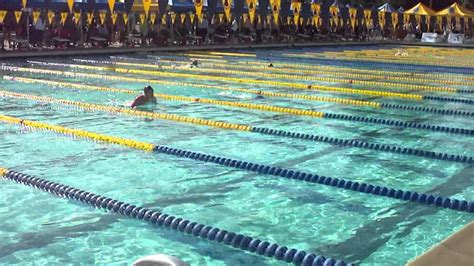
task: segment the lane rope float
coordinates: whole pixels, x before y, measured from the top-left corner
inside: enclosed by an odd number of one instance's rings
[[[285,82],[270,80],[260,80],[245,78],[240,78],[225,76],[219,76],[173,72],[168,72],[156,70],[145,70],[125,68],[92,66],[88,65],[56,63],[33,61],[28,61],[28,62],[40,65],[60,66],[73,68],[106,71],[113,71],[121,73],[130,73],[150,75],[175,78],[176,77],[205,80],[234,82],[260,84],[275,86],[298,87],[297,88],[303,87],[307,88],[308,86],[319,87],[319,85],[307,84],[301,83]],[[304,79],[314,78],[315,80],[336,83],[344,83],[358,85],[373,85],[383,87],[398,87],[408,89],[439,92],[462,93],[471,93],[471,90],[462,89],[446,88],[433,86],[399,83],[394,83],[374,81],[352,80],[346,80],[322,77],[300,76]],[[220,73],[238,74],[243,75],[253,75],[259,77],[272,77],[267,73],[256,73],[245,71],[230,71],[220,70]],[[181,68],[178,70],[187,71],[191,71],[191,68]],[[282,75],[290,78],[294,75]],[[195,71],[199,71],[199,68],[194,68]],[[172,67],[167,68],[172,70]],[[219,73],[217,69],[215,72]]]
[[[474,80],[474,77],[463,76],[463,75],[454,73],[446,74],[429,72],[431,73],[408,72],[400,71],[400,69],[395,69],[396,71],[386,71],[378,69],[367,69],[357,68],[360,66],[347,67],[339,66],[323,65],[319,64],[315,65],[306,64],[302,62],[296,64],[283,61],[276,61],[272,59],[271,62],[274,63],[274,68],[280,69],[305,70],[329,70],[341,72],[368,73],[373,73],[381,75],[390,75],[412,77],[418,77],[457,80],[461,79],[470,80]],[[200,61],[215,63],[228,63],[233,66],[228,60],[207,58],[201,58]],[[151,55],[147,55],[148,58],[159,60],[159,62],[176,63],[176,60],[167,60],[162,57],[159,57]],[[269,62],[251,61],[245,61],[246,64],[258,65],[267,67],[270,61]],[[137,58],[125,57],[110,57],[112,58],[130,60],[142,60]],[[177,55],[172,56],[176,57]]]
[[[88,111],[99,111],[118,114],[125,114],[138,117],[145,117],[153,119],[161,119],[181,123],[185,123],[224,129],[244,131],[261,134],[325,143],[342,147],[353,147],[412,156],[417,156],[432,159],[457,162],[470,164],[474,162],[474,158],[470,156],[458,155],[428,151],[420,149],[407,148],[379,143],[373,143],[352,139],[343,139],[324,136],[279,130],[274,130],[269,128],[259,127],[241,124],[236,124],[190,117],[174,115],[154,113],[135,110],[124,108],[73,101],[53,98],[44,96],[39,96],[9,92],[4,91],[0,91],[0,96],[42,102],[54,103],[69,106],[75,106]]]
[[[367,95],[372,96],[383,97],[398,98],[417,101],[425,99],[440,101],[454,102],[459,103],[474,104],[474,100],[468,99],[462,99],[449,97],[433,96],[428,97],[423,95],[413,94],[395,93],[379,91],[330,87],[320,86],[314,87],[307,85],[300,87],[294,86],[293,88],[308,90],[353,94]],[[109,80],[116,80],[134,82],[142,82],[162,84],[167,84],[168,80],[166,82],[154,79],[134,78],[121,76],[107,75],[102,75],[87,73],[52,70],[31,68],[15,67],[2,65],[0,69],[5,71],[18,72],[23,72],[45,74],[66,76],[69,77],[80,77],[95,78]],[[206,88],[211,86],[202,84],[194,84],[195,87],[199,87]]]
[[[321,100],[328,102],[335,102],[341,104],[345,104],[367,106],[374,108],[390,109],[394,109],[411,111],[433,113],[445,115],[468,116],[474,116],[474,112],[448,109],[440,109],[429,107],[422,107],[399,104],[381,103],[365,101],[359,101],[347,99],[333,98],[315,96],[294,94],[279,93],[242,89],[230,89],[228,90],[252,93],[257,95],[282,97],[306,99],[316,100],[322,98]],[[132,94],[136,94],[137,92],[133,90],[128,90],[115,88],[90,85],[67,82],[53,81],[41,79],[35,79],[19,77],[3,76],[5,80],[27,83],[33,83],[70,87],[79,89],[118,92]],[[160,96],[166,94],[156,94]]]
[[[0,168],[0,173],[2,178],[10,180],[20,184],[35,188],[54,195],[58,197],[82,203],[91,207],[111,212],[137,220],[143,221],[155,226],[178,232],[209,241],[219,243],[244,251],[272,258],[278,260],[305,266],[314,265],[324,266],[329,265],[339,266],[352,265],[351,263],[347,264],[343,261],[325,257],[301,250],[295,249],[235,232],[203,224],[157,211],[86,191],[62,184],[11,170]]]
[[[217,164],[237,169],[245,170],[257,173],[312,183],[316,183],[336,188],[384,197],[413,202],[428,205],[434,205],[441,208],[450,209],[463,212],[474,213],[474,202],[429,194],[407,191],[361,182],[355,182],[348,180],[317,175],[273,166],[269,165],[259,164],[233,159],[164,146],[101,134],[91,132],[83,130],[73,129],[8,116],[0,115],[0,120],[6,123],[23,125],[23,126],[36,128],[73,136],[109,143],[123,145],[128,147],[155,153],[161,153],[189,159]]]
[[[295,115],[302,116],[306,116],[320,118],[326,118],[351,121],[356,122],[385,125],[392,127],[396,127],[420,129],[433,131],[450,133],[468,135],[474,135],[474,129],[457,128],[435,125],[424,124],[412,122],[406,122],[388,119],[366,117],[331,113],[294,108],[290,108],[275,106],[260,104],[255,104],[239,102],[223,101],[202,98],[198,98],[160,94],[155,95],[164,99],[171,100],[197,102],[206,104],[227,106],[239,108],[273,112]],[[91,75],[99,77],[102,75]]]
[[[227,74],[243,76],[263,77],[273,79],[273,78],[302,81],[300,80],[311,81],[321,81],[337,83],[341,82],[358,85],[375,85],[383,87],[390,86],[386,84],[379,84],[379,81],[371,81],[366,79],[374,79],[393,80],[411,82],[410,84],[406,83],[390,83],[391,85],[396,84],[401,88],[431,91],[442,91],[453,92],[458,89],[453,88],[443,88],[430,86],[418,85],[412,83],[442,83],[452,85],[462,85],[469,86],[474,85],[474,82],[464,82],[447,80],[442,82],[439,80],[431,80],[408,77],[402,77],[380,76],[365,74],[359,74],[324,71],[305,71],[288,69],[266,68],[239,65],[236,67],[229,67],[229,64],[214,64],[219,68],[202,67],[209,64],[203,63],[197,68],[191,68],[187,65],[179,67],[168,65],[139,64],[131,62],[103,61],[96,61],[121,66],[129,66],[142,67],[165,70],[180,70],[190,72],[215,73],[220,74]],[[355,79],[337,79],[337,77],[353,78]],[[315,76],[316,74],[330,76],[328,77]],[[74,60],[75,61],[85,63],[86,60]],[[87,60],[90,63],[97,60]],[[262,70],[268,70],[263,73]],[[277,73],[270,73],[272,72],[279,72]],[[232,70],[227,68],[233,68]]]

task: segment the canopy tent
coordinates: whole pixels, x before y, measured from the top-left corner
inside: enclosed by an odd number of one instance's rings
[[[452,5],[436,13],[437,16],[442,16],[461,17],[465,17],[463,18],[470,17],[474,17],[474,13],[456,3],[453,3]]]
[[[178,13],[183,13],[194,12],[195,10],[195,8],[193,0],[169,0],[168,4],[170,8],[171,11]]]
[[[0,10],[9,10],[7,11],[16,10],[21,10],[22,7],[21,0],[0,0]]]
[[[398,10],[388,3],[386,3],[384,4],[379,7],[378,6],[378,10],[379,12],[394,13],[398,13]]]
[[[416,15],[433,16],[437,13],[436,12],[428,7],[421,3],[418,3],[418,4],[411,8],[405,11],[404,13],[409,14]]]

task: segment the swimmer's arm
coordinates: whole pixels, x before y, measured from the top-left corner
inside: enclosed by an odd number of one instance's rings
[[[152,103],[157,104],[157,100],[156,97],[153,97],[151,100]]]
[[[139,95],[141,96],[136,97],[134,101],[132,102],[131,107],[132,108],[136,107],[137,106],[145,104],[145,96],[143,95]]]

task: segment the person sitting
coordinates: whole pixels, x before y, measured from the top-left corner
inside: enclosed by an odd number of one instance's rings
[[[157,102],[155,95],[154,97],[154,92],[152,87],[150,86],[146,86],[144,89],[144,94],[142,95],[137,96],[133,102],[131,104],[131,108],[136,108],[134,107],[145,105],[151,103],[156,104]]]

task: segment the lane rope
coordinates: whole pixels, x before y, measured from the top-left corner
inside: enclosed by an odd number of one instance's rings
[[[347,264],[343,261],[325,257],[301,250],[290,248],[285,246],[227,230],[199,223],[194,221],[164,213],[111,198],[79,189],[66,185],[11,170],[0,168],[0,173],[2,177],[20,184],[35,188],[54,195],[58,197],[82,203],[91,207],[115,213],[133,219],[149,223],[150,225],[178,232],[205,240],[223,244],[244,251],[268,257],[297,265],[338,265],[342,266],[355,264]]]
[[[9,92],[5,91],[0,91],[0,96],[18,99],[23,99],[40,102],[54,103],[69,106],[75,106],[87,111],[99,111],[117,114],[125,114],[138,117],[145,117],[153,119],[159,119],[171,121],[179,123],[185,123],[203,126],[232,130],[245,131],[260,134],[319,142],[342,147],[353,147],[385,152],[422,157],[439,160],[450,161],[470,164],[474,162],[474,158],[470,156],[458,155],[428,151],[420,149],[407,148],[391,145],[373,143],[352,139],[343,139],[317,135],[286,131],[240,124],[236,124],[183,116],[155,113],[140,111],[124,108],[102,105],[59,99],[43,96],[39,96]]]
[[[72,129],[8,116],[0,115],[0,121],[12,124],[19,124],[24,126],[47,130],[63,134],[109,143],[123,145],[127,147],[150,152],[166,154],[184,158],[188,158],[197,161],[208,162],[238,169],[279,177],[313,183],[317,183],[336,188],[384,197],[413,202],[428,205],[433,205],[442,208],[465,212],[474,213],[474,202],[470,201],[454,199],[447,197],[401,190],[362,182],[354,182],[350,180],[329,177],[277,167],[269,165],[259,164],[201,153],[143,142],[90,132],[84,130]]]

